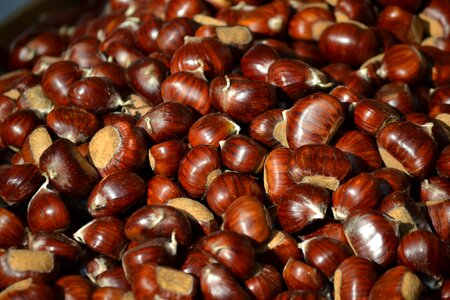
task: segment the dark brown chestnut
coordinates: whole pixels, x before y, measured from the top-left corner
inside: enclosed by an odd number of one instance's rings
[[[392,33],[401,43],[408,44],[416,44],[421,42],[423,38],[424,31],[424,27],[423,22],[418,16],[403,9],[401,7],[392,5],[384,8],[379,14],[377,20],[377,27],[384,29]]]
[[[294,39],[301,40],[319,40],[320,36],[325,29],[330,25],[335,22],[335,17],[332,11],[327,6],[318,4],[319,5],[307,5],[300,7],[298,11],[294,14],[290,21],[289,26],[288,32],[290,37]]]
[[[21,149],[27,137],[35,128],[39,126],[41,122],[35,112],[31,110],[17,110],[10,115],[2,122],[1,129],[1,134],[0,136],[3,144],[7,146],[16,151]]]
[[[269,264],[264,264],[256,263],[253,269],[250,277],[245,280],[245,285],[248,291],[254,299],[258,299],[262,300],[267,299],[271,299],[277,294],[283,290],[283,282],[282,277],[280,273],[275,267]]]
[[[264,44],[259,44],[255,43],[242,57],[240,63],[240,68],[243,75],[247,78],[255,80],[265,80],[270,66],[273,62],[280,58],[279,55],[274,48]]]
[[[169,178],[159,175],[154,175],[147,183],[147,205],[156,204],[164,204],[169,200],[175,198],[182,197],[184,194],[179,184],[170,180]]]
[[[178,140],[172,140],[159,143],[155,145],[150,148],[148,153],[150,166],[153,171],[156,175],[164,176],[170,178],[176,178],[180,162],[189,149],[189,145],[182,141]]]
[[[251,121],[249,131],[249,135],[252,139],[265,145],[271,148],[275,148],[279,147],[283,142],[283,145],[287,145],[285,128],[286,124],[286,121],[284,121],[282,113],[284,111],[281,109],[272,109],[264,112],[258,115]]]
[[[164,24],[162,28],[159,31],[156,41],[158,48],[163,52],[171,55],[184,44],[184,36],[194,36],[195,32],[200,25],[196,22],[190,18],[182,17],[173,19]]]
[[[374,135],[383,127],[389,123],[400,119],[400,115],[398,111],[389,105],[380,101],[375,100],[371,99],[364,99],[356,103],[353,110],[353,115],[354,123],[357,128],[366,132],[372,135]]]
[[[203,296],[205,300],[220,299],[249,299],[249,295],[240,284],[239,282],[229,271],[219,264],[207,264],[202,270],[199,277],[200,281],[200,287]]]
[[[60,295],[64,297],[64,299],[72,300],[78,299],[83,300],[87,300],[91,299],[91,296],[94,290],[94,286],[85,278],[79,275],[65,275],[57,280],[55,283],[56,288],[59,289]]]
[[[329,287],[327,279],[319,270],[312,266],[304,262],[291,258],[286,264],[283,270],[282,276],[286,285],[289,290],[303,290],[316,291],[325,294],[329,291]]]
[[[25,236],[25,229],[24,225],[18,216],[17,216],[12,212],[7,209],[2,207],[0,210],[0,234],[2,238],[0,242],[0,248],[6,249],[12,247],[17,247],[22,244],[23,240]]]

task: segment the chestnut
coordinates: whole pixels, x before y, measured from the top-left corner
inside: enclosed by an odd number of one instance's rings
[[[135,174],[127,170],[122,170],[104,177],[93,189],[90,194],[87,203],[87,208],[89,212],[93,217],[110,216],[118,215],[137,202],[145,197],[146,193],[146,185],[142,178]]]
[[[39,126],[32,131],[28,136],[24,143],[20,152],[22,153],[23,159],[25,163],[31,163],[39,167],[39,161],[42,154],[53,142],[49,132],[45,126]]]
[[[124,234],[125,224],[119,219],[112,216],[105,216],[94,219],[77,230],[73,235],[75,240],[84,244],[94,251],[112,258],[116,260],[120,259],[128,243],[128,241]]]
[[[448,7],[444,3],[434,0],[430,0],[432,1],[426,2],[427,5],[419,15],[420,18],[424,20],[427,24],[429,28],[429,32],[431,36],[442,37],[448,38],[450,35],[450,28],[448,24],[449,16],[448,11]],[[421,4],[417,4],[424,1],[415,1],[418,2],[415,6],[416,7]]]
[[[25,229],[24,225],[19,217],[9,210],[5,208],[1,207],[0,210],[0,235],[3,237],[0,241],[0,248],[6,249],[12,247],[21,245],[23,241],[25,234]]]
[[[263,176],[264,180],[264,188],[269,198],[272,203],[277,204],[285,192],[288,188],[294,185],[294,184],[288,175],[288,164],[291,158],[293,152],[290,149],[282,148],[271,150],[266,157],[264,164],[264,172]]]
[[[101,287],[114,287],[119,288],[124,291],[132,290],[130,284],[125,276],[124,270],[121,265],[118,265],[108,269],[100,274],[95,278],[95,284]]]
[[[197,291],[197,282],[194,276],[173,268],[164,266],[159,266],[154,263],[145,263],[147,264],[140,265],[135,274],[131,283],[133,294],[133,296],[139,299],[187,299],[185,300],[195,299]]]
[[[171,206],[159,205],[147,205],[136,210],[127,220],[124,229],[126,237],[132,241],[140,242],[144,242],[150,238],[164,237],[169,239],[173,234],[177,242],[186,246],[190,244],[192,239],[192,231],[189,220],[185,214],[180,210]]]
[[[282,292],[276,295],[273,299],[274,300],[287,300],[291,299],[306,300],[306,299],[311,300],[324,300],[328,298],[319,292],[304,290],[290,290],[288,291]]]
[[[269,264],[264,264],[256,263],[253,269],[250,277],[245,280],[245,285],[248,291],[255,299],[268,300],[273,298],[277,294],[283,290],[283,281],[281,275],[275,267]]]
[[[54,109],[49,113],[46,119],[46,124],[58,137],[68,139],[73,143],[78,144],[85,142],[93,136],[101,127],[100,122],[94,114],[80,108],[74,107],[65,107],[61,106]]]
[[[233,276],[229,271],[219,264],[207,264],[202,270],[199,277],[200,283],[200,287],[203,296],[205,300],[220,299],[249,299],[249,295],[240,284],[237,279],[233,277]]]
[[[318,5],[302,6],[293,16],[290,21],[289,26],[288,32],[290,37],[297,40],[319,40],[320,36],[325,29],[330,25],[335,22],[335,17],[333,13],[327,6]]]
[[[450,178],[450,146],[446,146],[441,152],[438,158],[436,165],[436,170],[440,177],[446,178]]]
[[[40,84],[40,77],[37,78],[38,83],[34,84],[34,82],[31,83],[31,86],[27,87],[27,86],[23,87],[23,91],[20,96],[17,100],[17,109],[29,109],[35,112],[41,118],[46,116],[54,107],[53,103],[44,93],[41,85]],[[18,85],[22,83],[25,85],[27,84],[22,81]]]
[[[0,181],[0,198],[9,205],[19,205],[23,203],[26,203],[44,182],[44,178],[41,174],[38,168],[31,164],[11,165],[5,164],[0,166],[0,177],[4,179]]]
[[[194,71],[198,69],[203,69],[204,76],[211,81],[215,77],[229,73],[234,65],[234,59],[230,47],[226,45],[214,38],[209,38],[185,37],[185,43],[174,52],[171,62],[170,70],[172,74],[181,71]]]
[[[266,80],[266,78],[270,65],[281,57],[273,47],[263,44],[256,43],[251,47],[250,47],[242,57],[240,63],[240,69],[243,75],[247,78],[254,80]]]
[[[229,169],[243,173],[252,174],[261,173],[266,155],[266,150],[256,142],[250,138],[244,135],[234,135],[220,142],[221,150],[221,156],[223,165]]]
[[[210,92],[211,101],[218,110],[225,113],[238,122],[243,123],[249,123],[259,114],[273,108],[276,103],[276,87],[266,82],[254,80],[236,78],[230,78],[226,75],[216,77],[211,81]]]
[[[88,280],[83,277],[79,275],[65,275],[57,280],[55,283],[56,287],[60,290],[60,294],[66,299],[74,299],[87,300],[91,299],[91,296],[94,290],[94,288]]]
[[[348,245],[340,241],[331,238],[321,237],[317,237],[306,240],[301,245],[305,260],[308,264],[316,268],[324,274],[328,279],[332,280],[336,270],[341,263],[342,262],[349,257],[353,256],[353,252]]]
[[[236,172],[224,172],[216,177],[210,184],[207,189],[205,195],[208,206],[214,213],[220,216],[226,211],[228,207],[236,198],[247,195],[252,196],[262,201],[264,199],[262,188],[253,177]]]
[[[316,291],[324,294],[328,293],[329,289],[328,281],[326,278],[319,270],[304,262],[292,258],[289,259],[284,268],[282,274],[284,281],[286,285],[289,290],[305,290]]]
[[[4,145],[9,147],[17,152],[23,145],[27,137],[35,128],[39,126],[41,122],[35,112],[31,110],[16,110],[10,115],[2,122],[1,129],[1,139]]]
[[[155,106],[138,120],[137,126],[144,129],[153,142],[158,143],[170,140],[182,139],[187,136],[191,126],[193,125],[196,119],[194,111],[186,105],[178,102],[164,102]]]
[[[408,85],[402,82],[392,82],[384,85],[380,87],[374,95],[375,99],[388,104],[398,110],[402,114],[404,115],[418,111],[419,111],[420,105],[418,101],[413,95]]]
[[[39,280],[35,280],[32,278],[28,278],[16,282],[10,285],[6,288],[0,293],[0,299],[40,299],[52,299],[55,295],[53,290],[50,286],[43,282]]]
[[[137,60],[129,66],[126,71],[127,80],[132,89],[138,94],[142,96],[149,104],[156,105],[163,101],[161,94],[161,85],[166,77],[167,70],[163,63],[155,59],[146,57]]]
[[[379,300],[385,299],[386,295],[391,295],[391,297],[407,298],[413,300],[418,300],[424,287],[419,278],[414,272],[404,265],[399,265],[388,270],[378,279],[372,287],[369,295],[369,299]]]
[[[392,33],[401,43],[408,44],[416,44],[421,42],[423,38],[424,28],[423,21],[420,20],[418,16],[412,13],[405,10],[398,6],[386,6],[379,14],[377,20],[377,27],[384,29]]]
[[[231,135],[238,134],[241,128],[230,118],[226,115],[221,113],[210,113],[200,118],[193,124],[189,130],[188,137],[189,142],[191,146],[204,145],[211,145],[215,147],[219,147],[219,142],[226,139]]]
[[[335,23],[326,28],[320,36],[319,43],[319,47],[320,51],[324,56],[328,62],[339,63],[344,63],[357,68],[370,58],[375,56],[379,51],[380,46],[376,35],[374,31],[359,23]]]
[[[183,158],[180,163],[180,167],[178,170],[178,177],[181,185],[188,193],[192,198],[198,198],[202,196],[213,179],[221,173],[220,167],[221,164],[220,155],[216,149],[212,146],[206,145],[199,145],[192,148]]]
[[[378,270],[376,264],[364,258],[356,256],[351,256],[342,261],[337,268],[334,274],[334,292],[336,298],[345,299],[368,299],[373,285],[374,285],[378,278]]]
[[[249,129],[249,136],[254,140],[267,146],[271,148],[276,148],[282,145],[287,146],[286,135],[285,130],[286,122],[283,118],[282,109],[273,109],[263,112],[258,115],[251,121]]]
[[[47,232],[62,231],[66,229],[70,226],[70,214],[59,194],[44,187],[43,187],[32,197],[28,204],[27,213],[28,226],[32,232]]]
[[[190,18],[181,17],[179,18],[175,18],[165,23],[159,31],[156,42],[158,49],[167,54],[172,55],[184,44],[184,36],[193,36],[195,32],[200,25],[196,22]]]
[[[260,201],[254,197],[250,196],[241,196],[233,201],[228,207],[223,216],[223,221],[222,228],[226,230],[232,230],[247,236],[257,243],[261,244],[270,237],[271,233],[272,222],[266,209]]]
[[[385,168],[380,168],[373,171],[372,174],[379,180],[386,182],[391,188],[393,192],[398,191],[404,191],[409,194],[411,183],[410,177],[405,173],[399,170],[394,168],[384,167]]]
[[[220,263],[235,276],[240,280],[247,278],[251,273],[254,262],[254,249],[250,239],[246,236],[234,231],[226,230],[218,230],[202,238],[198,242],[198,248],[209,257]]]
[[[111,81],[114,85],[118,92],[122,94],[129,89],[126,78],[126,74],[125,69],[121,66],[113,62],[102,61],[95,64],[87,70],[84,70],[84,77],[103,77]]]
[[[116,63],[120,66],[124,68],[128,68],[131,64],[140,59],[144,57],[143,53],[133,44],[126,43],[125,41],[117,40],[112,40],[108,45],[106,50],[104,51],[111,61]]]
[[[94,165],[100,174],[104,177],[120,170],[129,170],[133,171],[142,168],[147,156],[147,152],[146,141],[143,133],[140,128],[128,122],[121,121],[114,124],[106,126],[96,132],[89,143],[89,153]]]
[[[134,36],[134,41],[137,47],[142,51],[147,54],[158,50],[156,42],[159,32],[163,25],[163,21],[159,18],[155,16],[150,16],[144,21],[140,23],[139,27]]]
[[[292,101],[295,101],[314,91],[325,89],[331,86],[331,84],[325,74],[319,70],[298,59],[281,58],[272,63],[269,68],[267,75],[267,81],[272,84],[280,88],[284,93],[285,97]]]
[[[422,202],[448,200],[450,193],[450,180],[438,176],[434,176],[429,178],[422,180],[420,184],[420,199]]]
[[[303,229],[307,225],[319,219],[323,219],[331,199],[330,195],[326,189],[322,187],[307,183],[299,183],[286,190],[284,194],[278,202],[276,207],[279,220],[282,227],[287,233],[297,232]]]
[[[420,126],[410,122],[393,122],[382,128],[377,134],[377,144],[382,158],[386,166],[398,169],[406,173],[411,176],[421,179],[427,176],[434,169],[438,154],[437,145],[435,141],[427,131],[427,125]]]
[[[82,71],[80,67],[75,63],[71,61],[58,61],[49,66],[47,70],[44,73],[42,79],[42,87],[46,95],[53,101],[55,105],[60,106],[67,106],[71,103],[68,98],[68,92],[70,88],[74,83],[82,78]]]
[[[177,17],[193,17],[198,14],[204,14],[209,15],[207,4],[203,1],[199,0],[190,1],[186,2],[177,0],[171,0],[167,3],[166,20],[170,20]]]
[[[182,141],[178,140],[172,140],[159,143],[155,145],[150,148],[148,153],[150,166],[154,173],[158,175],[164,176],[170,178],[176,178],[178,170],[180,161],[189,150],[189,145]]]
[[[46,173],[53,187],[59,192],[65,195],[72,196],[87,196],[94,185],[98,182],[99,178],[97,171],[82,155],[74,144],[68,140],[64,139],[58,139],[43,152],[40,158],[39,164],[41,169]]]
[[[351,164],[349,160],[343,152],[337,148],[329,145],[315,144],[300,146],[289,159],[288,170],[288,174],[294,183],[310,183],[322,186],[335,191],[339,184],[351,173]]]
[[[364,24],[369,26],[375,24],[377,13],[376,9],[373,3],[369,0],[357,1],[359,0],[337,0],[335,6],[335,12],[336,18],[338,22],[345,22],[350,20],[360,22]],[[327,2],[332,2],[336,0],[329,1]]]
[[[354,123],[357,128],[366,132],[371,135],[375,135],[380,129],[391,122],[399,120],[400,116],[399,112],[388,104],[376,100],[370,99],[366,99],[357,102],[354,106],[353,111],[353,115]]]
[[[126,291],[126,292],[119,288],[115,287],[99,287],[94,290],[90,299],[95,300],[109,300],[120,299],[129,297],[133,297],[132,291]]]
[[[356,255],[373,261],[383,267],[387,267],[391,265],[396,258],[395,250],[398,244],[398,225],[388,216],[378,211],[371,209],[358,209],[348,215],[344,222],[344,228],[345,234],[349,243]]]
[[[323,220],[319,220],[303,231],[299,238],[304,241],[314,238],[318,237],[329,238],[339,241],[345,244],[348,244],[348,242],[344,231],[343,224],[333,219],[325,217]]]
[[[329,142],[335,133],[343,123],[345,117],[343,107],[340,101],[336,98],[330,95],[323,93],[315,93],[298,100],[291,109],[283,112],[283,115],[286,120],[286,138],[291,149],[296,149],[303,145],[312,144],[325,144]]]
[[[167,77],[161,84],[161,96],[165,102],[173,101],[182,103],[198,111],[201,115],[205,115],[214,110],[213,109],[211,98],[209,94],[209,84],[202,72],[180,71]]]
[[[102,61],[102,55],[98,49],[100,42],[97,38],[89,36],[84,36],[77,39],[70,44],[67,50],[65,57],[72,61],[76,63],[83,68],[87,68],[91,67],[95,64]]]
[[[159,175],[154,175],[147,183],[147,205],[156,204],[164,204],[169,200],[175,198],[182,197],[184,194],[179,184],[170,180],[169,178]]]

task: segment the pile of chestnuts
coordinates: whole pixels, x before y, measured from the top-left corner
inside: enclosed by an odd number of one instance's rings
[[[80,1],[85,8],[63,13],[54,20],[43,20],[12,41],[8,61],[10,70],[0,75],[0,299],[373,299],[450,299],[450,0],[113,0],[105,1]]]

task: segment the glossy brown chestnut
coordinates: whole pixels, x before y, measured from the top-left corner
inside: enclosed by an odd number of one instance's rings
[[[137,93],[146,99],[149,104],[156,105],[163,101],[161,94],[161,85],[166,77],[167,70],[163,63],[155,59],[146,57],[137,60],[128,67],[126,71],[127,80],[131,88]]]
[[[419,300],[423,288],[424,288],[418,276],[414,272],[404,265],[399,265],[388,270],[379,278],[373,286],[368,299],[377,300],[385,299],[386,295],[390,295],[392,297],[415,300]]]
[[[286,190],[284,194],[278,202],[277,207],[277,213],[281,225],[284,230],[289,233],[301,231],[305,226],[319,219],[323,219],[331,199],[330,195],[326,189],[322,187],[307,183],[299,183]]]
[[[345,244],[348,244],[343,227],[342,223],[340,223],[333,219],[326,218],[322,220],[319,220],[314,224],[306,229],[299,237],[301,240],[305,241],[314,238],[318,237],[329,238],[339,241]]]
[[[334,274],[334,291],[336,299],[349,299],[353,300],[360,299],[368,299],[372,287],[378,279],[378,273],[377,266],[372,262],[359,256],[351,256],[340,263]]]
[[[438,176],[435,176],[422,180],[420,184],[420,199],[422,202],[433,201],[447,200],[450,196],[450,180]]]
[[[298,260],[291,258],[286,264],[283,270],[282,276],[286,285],[289,290],[304,290],[315,291],[320,292],[326,294],[329,288],[328,283],[326,278],[320,271],[308,264]]]
[[[286,97],[292,101],[295,101],[304,96],[312,92],[330,87],[331,84],[325,74],[319,70],[311,66],[299,59],[295,59],[281,58],[272,63],[269,68],[267,75],[267,81],[272,84],[280,88],[284,93]]]
[[[389,266],[395,261],[396,257],[395,250],[398,244],[398,225],[388,216],[378,211],[369,209],[359,209],[349,214],[345,220],[344,225],[345,234],[350,245],[356,255],[372,261],[383,267]]]
[[[191,146],[204,145],[211,145],[215,147],[219,147],[219,142],[227,139],[230,135],[238,134],[241,128],[230,118],[227,115],[219,113],[211,113],[200,118],[193,124],[189,130],[188,139]]]
[[[380,46],[375,32],[361,24],[349,23],[335,23],[325,29],[319,39],[319,47],[320,51],[324,56],[328,62],[339,63],[344,63],[354,67],[358,67],[370,58],[376,55],[379,51]]]
[[[97,184],[91,192],[88,199],[87,206],[88,211],[93,217],[110,216],[118,215],[137,202],[145,198],[146,192],[146,185],[142,178],[135,174],[127,170],[122,170],[105,177]]]
[[[426,125],[420,126],[410,122],[393,122],[382,128],[377,134],[377,142],[380,153],[386,166],[398,169],[406,173],[411,176],[422,179],[429,174],[434,169],[438,154],[437,144],[427,131]]]
[[[9,205],[19,205],[28,201],[41,185],[44,181],[44,178],[36,167],[31,164],[11,165],[5,164],[0,167],[0,178],[4,178],[0,182],[0,198]]]
[[[95,64],[90,68],[84,71],[84,77],[103,77],[110,80],[115,86],[121,94],[129,88],[127,84],[125,69],[121,66],[113,62],[102,61]]]
[[[147,186],[147,205],[156,204],[164,204],[169,200],[174,198],[183,197],[183,192],[179,184],[172,181],[168,178],[160,175],[155,175],[148,181]]]
[[[242,57],[240,63],[240,68],[243,75],[247,78],[255,80],[266,80],[266,78],[270,65],[278,59],[280,58],[278,53],[274,48],[264,44],[259,44],[255,43]]]
[[[121,265],[118,265],[108,269],[100,274],[95,278],[95,283],[100,287],[114,287],[119,288],[124,291],[132,290],[130,284],[125,276],[124,270]]]
[[[252,139],[265,145],[271,148],[276,148],[281,146],[281,141],[283,141],[283,145],[287,145],[285,129],[286,123],[283,118],[282,109],[272,109],[264,112],[258,115],[251,121],[249,131],[249,135]]]
[[[322,186],[335,191],[339,184],[351,173],[351,163],[343,152],[337,148],[329,145],[313,144],[302,146],[295,151],[289,160],[288,170],[288,174],[292,181],[296,183],[310,183]]]
[[[260,173],[262,171],[266,154],[266,149],[250,138],[244,135],[233,135],[220,143],[221,149],[221,156],[223,165],[229,169],[243,173],[252,174]]]
[[[43,280],[47,282],[51,282],[56,279],[57,273],[59,269],[58,263],[53,254],[48,251],[35,251],[23,249],[15,249],[11,248],[1,253],[0,260],[1,269],[0,272],[0,288],[4,289],[8,286],[24,279],[30,278],[34,280]]]
[[[102,61],[102,55],[98,49],[100,42],[97,38],[89,36],[85,36],[77,39],[70,44],[67,50],[66,58],[78,64],[82,68],[87,68],[91,67],[97,63]]]
[[[322,93],[315,93],[297,101],[292,108],[283,113],[286,120],[286,138],[291,149],[296,149],[303,145],[312,144],[327,144],[344,121],[345,116],[343,107],[340,101],[335,97]]]
[[[338,187],[332,196],[332,209],[335,220],[343,220],[352,212],[360,208],[376,208],[383,197],[390,193],[390,187],[387,185],[384,189],[375,176],[369,173],[360,173],[343,184]]]
[[[213,79],[210,86],[210,96],[213,104],[218,110],[227,114],[238,122],[245,123],[249,123],[259,114],[273,108],[276,103],[276,87],[266,82],[254,80],[235,78],[231,78],[225,75]]]
[[[70,87],[77,81],[82,78],[82,71],[77,64],[71,61],[60,61],[52,64],[48,68],[43,75],[42,80],[42,87],[46,95],[58,106],[68,106],[70,103],[68,97],[68,92]]]
[[[393,192],[398,191],[404,191],[409,194],[410,187],[411,183],[410,177],[406,174],[398,169],[385,167],[384,168],[380,168],[373,171],[372,174],[379,180],[383,180],[389,184]]]
[[[140,24],[138,29],[135,34],[134,41],[137,47],[145,53],[148,54],[152,52],[159,50],[156,43],[157,36],[158,38],[159,31],[163,25],[163,21],[159,18],[155,16],[149,16],[145,21]]]
[[[170,140],[177,140],[182,139],[187,136],[191,126],[194,124],[196,118],[193,110],[186,105],[178,102],[165,102],[153,107],[150,111],[143,115],[137,123],[138,126],[144,129],[153,142],[158,143]]]
[[[116,260],[119,260],[128,243],[127,239],[124,232],[125,224],[118,218],[111,216],[103,216],[95,219],[78,229],[73,236],[79,242],[84,244],[94,251],[112,258]]]
[[[0,210],[0,235],[3,237],[0,241],[0,248],[6,249],[12,247],[16,247],[22,244],[25,234],[25,228],[21,220],[13,213],[7,209],[2,207]]]
[[[203,296],[205,300],[220,299],[250,299],[248,294],[240,284],[236,278],[227,270],[219,264],[207,264],[202,270],[199,277],[200,281],[200,287]]]
[[[345,22],[349,20],[357,21],[369,26],[375,24],[377,13],[376,9],[373,3],[369,0],[357,1],[359,0],[337,0],[335,7],[335,12],[336,18],[338,22]],[[329,2],[333,2],[335,1],[328,1]]]
[[[170,55],[173,55],[177,49],[179,49],[184,43],[184,36],[194,36],[195,32],[200,25],[196,22],[190,18],[182,17],[173,19],[164,24],[162,28],[159,31],[156,41],[158,47],[161,51]]]
[[[332,280],[336,270],[341,263],[347,258],[353,256],[353,252],[348,245],[332,238],[317,237],[306,240],[301,245],[305,260],[308,264],[316,268],[325,275],[328,279]]]
[[[156,175],[164,176],[170,178],[176,178],[180,162],[189,149],[189,145],[184,142],[180,140],[172,140],[159,143],[155,145],[150,148],[148,153],[150,165],[151,168]]]
[[[202,115],[206,115],[213,110],[211,99],[209,95],[209,83],[204,77],[202,72],[181,71],[167,77],[161,85],[161,96],[165,102],[173,101],[182,103],[196,110]]]
[[[184,45],[176,50],[172,57],[170,70],[172,74],[181,71],[194,71],[203,69],[203,73],[207,79],[212,80],[214,77],[227,74],[233,68],[234,60],[230,47],[226,45],[214,38],[209,38],[185,37]]]
[[[94,135],[101,127],[100,122],[94,114],[88,112],[82,108],[61,106],[53,109],[48,115],[46,119],[46,124],[58,137],[67,139],[76,144],[84,143]]]
[[[245,280],[245,285],[251,296],[255,298],[255,299],[266,300],[272,299],[274,296],[283,290],[283,281],[281,275],[275,267],[269,264],[264,264],[256,263],[253,269],[251,276]]]
[[[327,26],[331,25],[335,21],[335,17],[333,13],[327,6],[317,5],[311,5],[302,7],[294,14],[290,21],[289,26],[288,32],[290,37],[294,39],[305,40],[319,40],[320,36]]]
[[[400,119],[400,115],[398,111],[389,105],[380,101],[375,100],[371,99],[366,99],[357,102],[354,107],[353,113],[354,119],[354,123],[357,128],[366,132],[372,135],[374,135],[382,128],[389,123]]]
[[[220,216],[226,211],[228,207],[236,198],[247,195],[252,196],[262,201],[264,199],[262,188],[254,178],[237,172],[226,172],[219,175],[211,182],[206,191],[205,197],[209,207],[214,213]]]
[[[236,277],[241,280],[247,278],[251,273],[254,262],[254,249],[250,239],[243,235],[233,231],[225,230],[220,230],[198,240],[198,248],[209,257],[220,263]]]
[[[87,196],[93,187],[99,180],[99,176],[96,169],[85,159],[74,144],[68,140],[64,139],[58,139],[42,153],[39,163],[40,167],[47,175],[53,187],[59,192],[65,195],[72,196]]]
[[[290,149],[284,148],[279,148],[273,150],[269,152],[264,163],[264,185],[265,191],[269,197],[270,201],[276,205],[285,192],[288,188],[294,185],[294,184],[288,175],[288,164],[293,153]]]
[[[450,178],[450,146],[446,146],[441,152],[438,158],[436,165],[436,169],[440,177],[446,178]]]
[[[377,20],[377,27],[384,29],[392,33],[401,43],[408,44],[416,44],[421,42],[423,38],[424,28],[423,22],[419,18],[418,16],[405,10],[398,6],[386,6],[379,14]]]
[[[89,112],[96,113],[104,113],[115,109],[124,104],[118,92],[111,81],[105,78],[99,77],[87,77],[89,78],[84,78],[77,81],[71,85],[67,93],[70,103]]]
[[[87,300],[91,299],[91,296],[94,290],[94,288],[89,281],[83,277],[79,275],[65,275],[57,280],[55,283],[56,287],[59,291],[60,296],[64,297],[64,299],[71,300],[79,299],[80,300]]]
[[[177,242],[186,246],[190,244],[192,239],[192,232],[189,220],[185,214],[180,210],[170,206],[158,205],[147,205],[136,210],[127,220],[125,226],[125,231],[126,237],[133,241],[140,242],[144,242],[149,239],[160,237],[170,238],[173,234]]]
[[[177,299],[184,300],[195,299],[198,288],[196,278],[192,275],[170,267],[163,266],[159,266],[154,263],[147,263],[140,266],[139,267],[131,283],[134,297],[141,299]]]
[[[27,215],[28,226],[32,232],[48,232],[61,231],[67,229],[70,225],[70,214],[59,194],[44,187],[43,187],[33,196],[28,204]]]
[[[226,230],[232,230],[247,236],[257,243],[260,244],[267,240],[271,234],[272,223],[268,212],[262,203],[257,198],[250,196],[241,196],[233,201],[228,207],[223,216],[223,221],[222,228]]]
[[[412,93],[411,90],[407,84],[400,82],[392,82],[384,85],[380,87],[377,91],[374,96],[375,99],[388,104],[398,110],[401,114],[405,115],[414,112],[419,111],[420,104],[416,98]]]
[[[144,57],[144,54],[133,44],[129,44],[125,42],[118,40],[113,40],[108,46],[105,52],[108,57],[110,61],[112,61],[116,63],[120,66],[124,68],[128,68],[131,64],[140,59]]]
[[[10,115],[2,122],[1,129],[1,134],[0,136],[3,144],[7,146],[16,151],[18,151],[23,145],[27,137],[35,128],[39,126],[41,122],[35,112],[31,110],[17,110]]]
[[[421,82],[427,76],[428,68],[428,62],[423,54],[413,45],[399,44],[401,45],[396,45],[386,50],[383,57],[381,66],[377,71],[377,75],[384,79],[387,79],[392,82],[397,81],[403,82],[409,84],[413,84]]]
[[[102,128],[94,135],[89,143],[89,153],[94,165],[100,174],[104,177],[120,170],[138,170],[143,166],[147,156],[147,149],[146,142],[143,131],[132,123],[122,121]]]

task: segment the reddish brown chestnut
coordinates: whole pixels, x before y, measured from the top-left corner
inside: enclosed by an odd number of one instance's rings
[[[28,278],[16,282],[10,285],[3,290],[0,294],[0,299],[51,299],[55,296],[52,288],[48,285],[39,280],[33,280],[32,278]]]
[[[99,180],[99,176],[96,169],[85,159],[74,144],[68,140],[64,139],[58,139],[42,153],[39,164],[41,169],[46,172],[51,184],[55,189],[63,194],[70,196],[87,196],[93,187]]]
[[[87,204],[87,208],[89,212],[93,217],[110,216],[118,215],[137,202],[145,197],[146,193],[146,186],[144,181],[137,175],[127,170],[122,170],[105,177],[97,184],[91,192]]]
[[[304,262],[291,258],[286,264],[283,270],[282,276],[286,285],[289,290],[307,290],[320,292],[326,294],[329,288],[328,283],[326,278],[320,271]]]
[[[23,145],[27,137],[41,122],[35,112],[31,110],[17,110],[10,115],[2,122],[1,129],[1,139],[4,145],[5,145],[16,151],[18,151]]]
[[[264,264],[256,263],[253,269],[251,276],[245,280],[245,285],[251,296],[256,299],[267,300],[271,299],[277,294],[283,290],[283,281],[281,275],[275,267],[269,264]]]
[[[0,248],[6,249],[12,247],[21,245],[23,241],[25,234],[25,230],[24,226],[19,218],[13,213],[5,208],[0,208],[0,234],[2,238],[0,242]]]
[[[425,177],[434,169],[437,158],[438,152],[436,143],[427,130],[427,125],[420,126],[410,122],[395,122],[387,125],[380,130],[377,134],[377,142],[380,153],[386,166],[395,168],[401,170],[409,175],[420,179]]]
[[[104,177],[120,170],[136,170],[142,168],[146,159],[147,153],[146,141],[143,132],[136,126],[127,122],[122,121],[102,128],[94,135],[89,143],[89,153],[94,165],[102,176]]]
[[[147,186],[148,186],[147,191],[147,205],[156,204],[164,204],[169,200],[174,198],[183,197],[183,192],[180,186],[176,183],[172,181],[168,178],[160,175],[155,175],[148,181]]]
[[[173,234],[177,242],[186,246],[191,243],[192,233],[190,223],[186,215],[180,210],[170,206],[158,205],[147,205],[136,210],[127,220],[125,227],[125,234],[130,240],[138,242],[144,242],[149,239],[160,237],[171,238]]]
[[[171,55],[184,44],[184,36],[193,36],[195,32],[199,26],[199,24],[190,18],[182,17],[173,19],[164,24],[164,25],[159,31],[156,41],[158,48],[163,52]]]
[[[335,21],[335,17],[332,11],[327,7],[328,6],[318,5],[306,5],[300,8],[291,19],[289,25],[289,36],[294,39],[303,40],[319,40],[320,36],[325,29]]]
[[[286,123],[283,118],[282,109],[271,109],[273,110],[268,110],[258,115],[254,118],[250,124],[249,132],[249,136],[254,140],[263,144],[271,148],[275,148],[281,146],[281,140],[283,145],[287,145],[285,129]]]
[[[150,166],[154,173],[158,175],[164,176],[170,178],[176,178],[178,170],[180,161],[189,150],[189,145],[182,141],[178,140],[172,140],[159,143],[155,145],[150,148],[148,153]]]
[[[307,225],[319,219],[323,219],[331,199],[330,195],[325,188],[307,183],[299,183],[286,190],[284,194],[278,202],[277,207],[277,212],[280,223],[284,230],[289,233],[300,231]]]
[[[183,158],[180,163],[178,174],[179,181],[181,185],[192,198],[201,198],[210,184],[221,172],[221,161],[219,152],[212,146],[206,145],[199,145],[192,148]]]
[[[294,184],[288,175],[288,164],[293,153],[290,149],[283,148],[279,148],[271,151],[267,156],[264,165],[264,188],[270,199],[270,201],[277,205],[280,199],[288,188],[294,185]]]
[[[265,80],[270,66],[273,62],[280,58],[279,55],[274,48],[264,44],[259,44],[255,43],[242,57],[240,63],[240,68],[243,75],[247,78],[255,80]]]
[[[73,300],[77,299],[82,300],[87,300],[91,299],[91,296],[94,290],[94,288],[88,280],[83,277],[79,275],[66,275],[56,280],[55,285],[60,289],[61,295],[65,298],[63,299]]]
[[[207,264],[202,270],[199,277],[200,281],[200,286],[203,296],[205,300],[220,299],[249,299],[249,295],[247,293],[234,276],[227,270],[219,264]]]
[[[383,127],[389,123],[400,119],[400,115],[397,110],[385,103],[378,101],[370,99],[363,99],[365,100],[359,101],[355,104],[353,112],[354,118],[354,123],[358,129],[362,130],[372,135],[374,135]]]
[[[238,134],[240,130],[240,126],[237,124],[230,118],[224,114],[218,113],[212,113],[202,117],[195,122],[189,130],[188,139],[191,146],[202,145],[211,145],[215,147],[219,147],[219,142],[226,139],[230,136],[234,134]]]
[[[401,43],[408,44],[416,44],[421,42],[423,38],[424,27],[423,23],[418,16],[414,14],[404,10],[398,6],[386,6],[379,14],[377,20],[377,27],[384,29],[392,33]]]
[[[292,108],[284,112],[284,117],[287,121],[286,126],[286,136],[290,149],[296,149],[303,145],[312,144],[325,144],[329,142],[335,133],[343,123],[345,117],[343,107],[340,101],[335,97],[322,93],[315,93],[297,101]]]
[[[79,242],[84,244],[94,251],[117,260],[119,260],[128,243],[127,239],[124,232],[125,225],[120,219],[110,216],[105,216],[94,219],[79,229],[74,234],[74,238]]]

